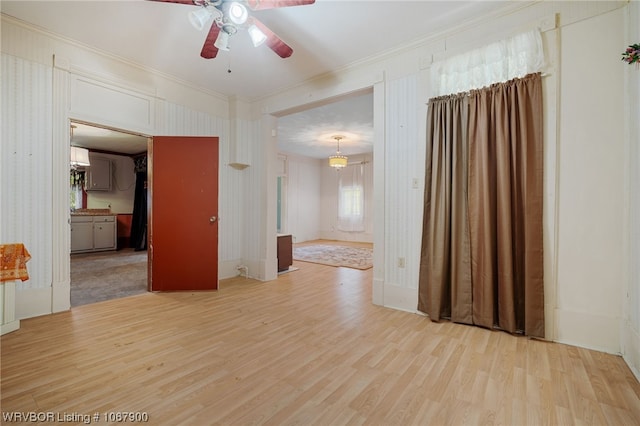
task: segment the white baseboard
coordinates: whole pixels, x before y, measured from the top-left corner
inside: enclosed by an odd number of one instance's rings
[[[70,299],[71,287],[70,282],[68,279],[67,281],[55,282],[53,283],[52,292],[52,303],[51,305],[53,313],[65,311],[71,309],[70,303]]]
[[[218,275],[220,279],[226,279],[236,277],[241,275],[246,277],[263,281],[273,280],[277,278],[277,266],[271,267],[269,262],[262,260],[233,259],[219,262]],[[241,271],[238,270],[238,266],[242,266],[248,268]]]
[[[16,290],[16,319],[23,319],[50,314],[52,313],[52,287],[48,287],[44,288]]]
[[[556,315],[557,333],[555,340],[557,342],[614,354],[621,354],[620,329],[620,318],[606,316],[585,312],[578,312],[559,309],[556,309],[555,314]]]
[[[1,324],[0,327],[0,335],[3,335],[19,329],[20,327],[20,320],[13,320],[13,321],[6,323]]]
[[[0,336],[16,330],[20,328],[20,321],[16,317],[16,281],[7,281],[0,284]]]
[[[632,328],[630,323],[626,322],[623,326],[622,335],[622,354],[623,358],[637,379],[640,381],[640,332]]]
[[[372,304],[383,306],[384,304],[384,280],[374,278],[372,286]]]
[[[404,311],[415,313],[417,309],[417,289],[408,288],[385,284],[383,291],[383,306]]]
[[[219,279],[226,279],[235,277],[241,274],[240,273],[237,268],[238,266],[243,264],[241,259],[234,259],[232,260],[223,261],[219,262],[218,273]]]

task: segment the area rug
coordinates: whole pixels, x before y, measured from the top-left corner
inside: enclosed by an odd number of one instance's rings
[[[294,260],[320,264],[338,267],[345,267],[363,270],[370,269],[373,265],[373,249],[369,248],[360,248],[331,245],[310,245],[308,246],[294,247],[293,254]]]

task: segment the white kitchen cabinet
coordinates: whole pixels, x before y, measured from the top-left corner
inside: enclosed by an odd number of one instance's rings
[[[93,228],[94,236],[94,250],[114,250],[116,247],[117,237],[115,216],[94,216]]]
[[[72,215],[71,220],[71,253],[115,250],[117,246],[117,224],[115,215]]]
[[[90,216],[72,216],[71,223],[71,251],[86,251],[93,250],[93,218]]]
[[[86,191],[111,191],[111,175],[112,177],[111,162],[109,159],[97,157],[90,157],[90,165],[87,169],[86,186]]]

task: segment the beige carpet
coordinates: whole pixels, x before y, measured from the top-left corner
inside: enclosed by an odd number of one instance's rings
[[[336,245],[310,245],[308,246],[294,247],[293,254],[294,260],[321,264],[338,267],[345,267],[364,270],[371,268],[373,265],[373,249],[369,248],[362,248],[348,247]]]

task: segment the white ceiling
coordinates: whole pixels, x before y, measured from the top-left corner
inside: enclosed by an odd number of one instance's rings
[[[329,104],[278,118],[278,146],[280,151],[310,157],[322,159],[335,153],[337,146],[334,136],[341,136],[340,151],[346,156],[373,152],[373,92],[349,96]]]
[[[89,125],[83,123],[73,122],[71,125],[71,145],[90,149],[122,154],[134,155],[143,153],[147,151],[147,139],[146,137]]]
[[[310,79],[420,41],[451,28],[514,6],[519,1],[433,1],[425,0],[403,1],[375,0],[316,0],[315,4],[258,11],[252,13],[294,49],[291,58],[281,59],[265,45],[254,48],[244,30],[232,37],[229,51],[220,51],[215,59],[202,59],[200,53],[207,31],[197,31],[188,23],[187,14],[197,6],[142,0],[11,1],[1,0],[0,11],[50,32],[218,93],[237,96],[249,102],[303,83]],[[353,132],[353,146],[341,146],[343,152],[362,150],[366,147],[356,148],[355,138],[371,144],[371,94],[360,97],[350,97],[338,103],[280,118],[279,145],[280,150],[321,158],[329,155],[325,149],[336,144],[330,138],[327,144],[320,143],[333,131]]]

